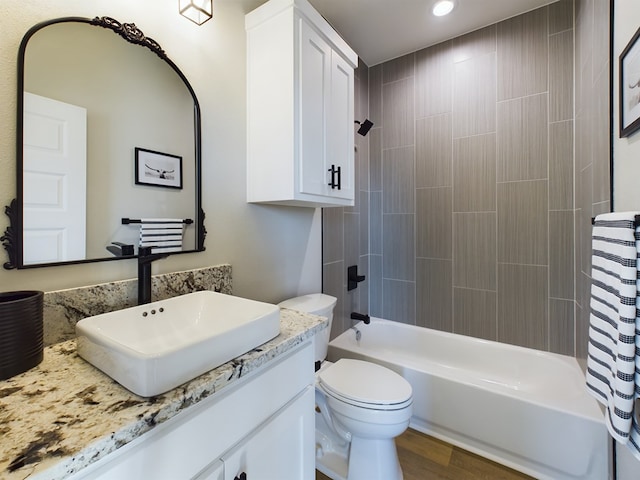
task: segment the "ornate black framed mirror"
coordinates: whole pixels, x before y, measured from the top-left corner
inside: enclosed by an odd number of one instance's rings
[[[136,257],[141,238],[141,222],[180,222],[179,248],[171,250],[176,253],[203,251],[206,233],[201,202],[201,128],[200,107],[194,91],[186,77],[156,42],[131,23],[121,23],[111,17],[65,17],[36,24],[24,35],[18,52],[16,198],[5,210],[11,222],[1,239],[10,259],[3,266],[8,269],[103,261]]]

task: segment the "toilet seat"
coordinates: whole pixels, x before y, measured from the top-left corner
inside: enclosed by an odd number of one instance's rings
[[[357,407],[375,410],[398,410],[403,409],[412,404],[412,391],[411,386],[403,377],[387,368],[365,361],[350,359],[340,359],[336,363],[325,368],[318,372],[318,382],[321,388],[329,395],[341,401]]]

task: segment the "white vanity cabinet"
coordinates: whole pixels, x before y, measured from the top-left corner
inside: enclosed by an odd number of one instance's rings
[[[354,72],[358,60],[356,54],[306,0],[271,0],[246,15],[247,45],[247,100],[248,104],[247,183],[247,201],[314,207],[354,205]]]
[[[309,443],[315,445],[314,436],[308,437],[309,429],[304,426],[314,401],[314,390],[310,387],[306,392],[273,417],[268,420],[237,445],[195,477],[194,480],[219,480],[310,479],[314,479],[315,459],[308,447]],[[313,472],[308,471],[311,464]]]
[[[315,453],[313,349],[308,340],[300,347],[277,358],[217,393],[186,409],[174,417],[71,477],[74,480],[98,479],[103,480],[151,479],[158,480],[269,480],[313,480],[315,476]]]

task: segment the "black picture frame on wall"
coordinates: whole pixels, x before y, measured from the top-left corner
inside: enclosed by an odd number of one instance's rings
[[[620,55],[619,60],[619,96],[620,118],[620,138],[627,137],[636,132],[640,127],[640,27]]]
[[[141,185],[147,185],[170,188],[182,189],[183,185],[182,178],[182,157],[174,155],[136,147],[135,150],[135,183]]]

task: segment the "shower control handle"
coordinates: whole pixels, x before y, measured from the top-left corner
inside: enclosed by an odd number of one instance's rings
[[[328,185],[333,189],[337,188],[339,191],[341,188],[341,168],[340,166],[336,167],[335,164],[332,164],[330,169],[327,170],[331,173],[331,179]],[[337,180],[336,182],[336,178],[337,176]]]
[[[242,472],[242,473],[235,477],[234,480],[247,480],[247,474],[244,472]]]
[[[348,267],[347,271],[348,275],[348,292],[356,288],[357,288],[357,284],[365,280],[366,277],[363,275],[359,275],[357,269],[358,269],[357,265],[353,265]]]

